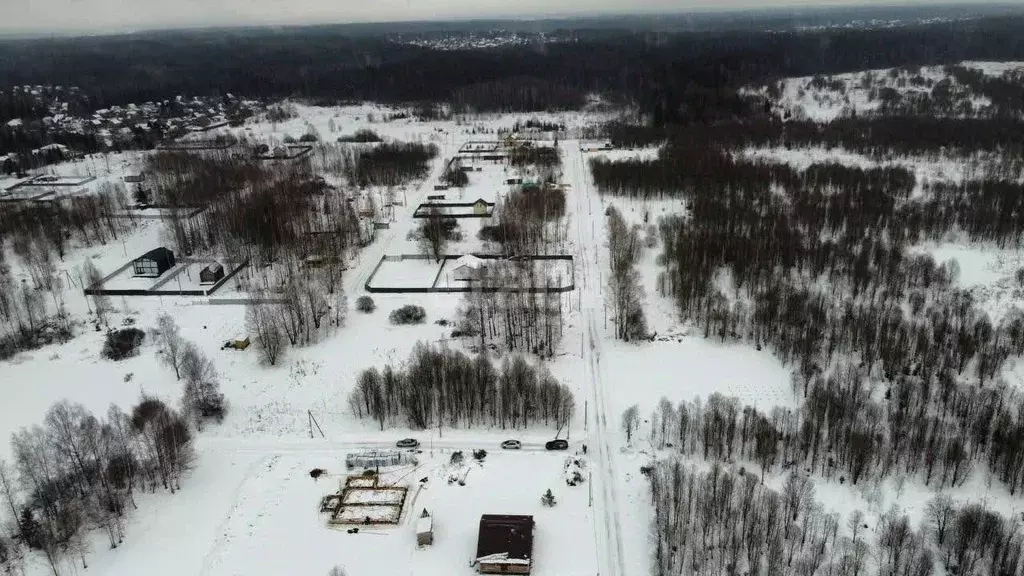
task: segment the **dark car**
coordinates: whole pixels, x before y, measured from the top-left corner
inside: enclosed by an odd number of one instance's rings
[[[546,442],[545,447],[548,450],[564,450],[568,449],[569,445],[568,441],[563,439],[557,439]]]
[[[405,439],[399,440],[396,444],[397,447],[402,448],[416,448],[420,445],[417,439],[411,438],[407,438]]]

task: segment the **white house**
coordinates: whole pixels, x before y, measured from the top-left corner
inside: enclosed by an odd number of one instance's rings
[[[486,267],[485,261],[471,254],[460,256],[453,264],[452,271],[452,278],[456,281],[468,282],[478,280]]]

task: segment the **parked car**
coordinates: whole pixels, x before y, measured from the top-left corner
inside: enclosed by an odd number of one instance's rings
[[[501,449],[512,449],[517,450],[522,448],[522,444],[519,440],[510,439],[501,443]]]
[[[557,439],[546,442],[545,447],[548,450],[564,450],[568,449],[569,444],[567,440],[563,439]]]
[[[399,440],[396,444],[397,447],[402,448],[416,448],[420,446],[419,441],[413,438],[407,438],[405,439]]]

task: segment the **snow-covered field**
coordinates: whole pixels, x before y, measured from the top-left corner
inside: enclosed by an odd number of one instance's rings
[[[144,494],[130,517],[125,545],[108,551],[104,534],[94,534],[89,571],[100,574],[234,575],[323,574],[338,564],[351,574],[470,574],[480,514],[533,514],[537,523],[534,575],[647,574],[651,512],[647,481],[638,470],[655,455],[639,441],[629,448],[618,426],[620,412],[635,403],[645,419],[663,396],[675,404],[720,393],[763,410],[797,405],[790,387],[790,370],[769,352],[704,338],[701,328],[680,323],[673,302],[657,293],[659,237],[644,252],[639,270],[653,342],[616,342],[604,306],[608,260],[603,211],[613,203],[630,223],[655,227],[660,217],[684,213],[682,201],[649,202],[601,199],[592,187],[586,163],[590,158],[654,157],[656,149],[580,153],[577,141],[561,141],[563,182],[567,184],[569,230],[564,249],[574,256],[575,291],[563,296],[566,312],[563,338],[547,368],[576,394],[576,413],[567,429],[572,453],[587,444],[595,478],[571,488],[562,479],[563,454],[542,451],[554,429],[515,431],[481,429],[379,432],[374,422],[357,420],[347,406],[358,372],[371,366],[401,365],[419,341],[461,348],[472,344],[451,338],[451,324],[457,317],[463,296],[439,294],[372,294],[378,310],[366,315],[351,307],[381,256],[421,252],[409,234],[418,224],[411,212],[430,195],[445,163],[465,141],[485,139],[529,115],[440,122],[382,121],[393,110],[371,105],[343,108],[298,107],[298,118],[276,124],[260,123],[233,130],[255,139],[278,140],[316,130],[325,141],[369,127],[389,139],[435,142],[441,151],[427,179],[400,192],[406,202],[394,208],[392,222],[350,264],[343,283],[351,305],[345,326],[316,346],[289,350],[277,367],[260,366],[256,350],[223,350],[224,342],[246,333],[244,305],[214,305],[205,297],[113,298],[112,326],[131,318],[139,328],[152,329],[159,313],[170,312],[186,337],[212,358],[231,410],[226,420],[199,433],[196,459],[178,494]],[[154,343],[146,341],[137,357],[115,363],[99,358],[104,335],[85,322],[74,340],[19,355],[0,365],[0,438],[41,421],[49,404],[64,397],[102,415],[112,402],[126,409],[147,393],[177,405],[181,387],[170,368],[159,363]],[[420,467],[390,480],[411,487],[400,526],[374,527],[353,534],[327,527],[317,509],[320,497],[337,488],[346,452],[360,447],[385,448],[404,436],[415,436],[423,443]],[[994,319],[1024,299],[1014,273],[1024,265],[1017,251],[963,244],[919,246],[940,261],[955,257],[961,269],[959,282],[975,293]],[[87,319],[90,303],[75,284],[78,266],[88,257],[106,274],[151,248],[168,242],[164,222],[142,219],[131,236],[86,249],[73,248],[57,267],[68,278],[66,304],[76,318]],[[860,488],[819,481],[816,492],[826,509],[845,514],[859,508],[874,517],[896,503],[917,521],[930,491],[892,480]],[[843,151],[750,150],[747,156],[785,161],[799,167],[825,160],[858,166],[907,165],[923,180],[961,181],[970,177],[970,166],[912,160],[878,161]],[[469,173],[469,187],[443,192],[447,201],[500,200],[508,191],[507,178],[529,176],[497,164]],[[140,167],[136,154],[84,159],[55,167],[53,173],[97,175],[90,190]],[[374,286],[429,286],[441,267],[430,260],[386,261],[374,278]],[[951,495],[986,499],[1010,512],[1015,502],[979,474]],[[450,254],[483,251],[479,219],[460,219],[462,240],[447,247]],[[415,547],[414,519],[424,507],[434,515],[435,545],[422,550]],[[416,326],[392,326],[387,314],[408,303],[425,307],[428,320]],[[448,482],[450,452],[464,450],[466,486]],[[599,120],[582,114],[536,116],[576,126]],[[497,444],[512,435],[526,444],[521,452],[500,451]],[[559,503],[551,509],[540,505],[540,495],[551,487]],[[471,448],[486,448],[489,454],[481,465],[471,459]],[[45,562],[33,557],[28,574],[46,574]],[[309,470],[324,467],[329,475],[313,482]],[[0,442],[0,457],[10,458],[10,445]],[[322,433],[311,439],[311,415]],[[1024,370],[1015,366],[1006,373],[1011,380]],[[181,281],[198,274],[194,265]]]
[[[928,66],[912,69],[880,69],[818,77],[801,77],[784,79],[776,85],[779,111],[784,117],[803,118],[818,122],[827,122],[843,116],[876,112],[881,107],[883,99],[878,95],[884,90],[892,90],[902,95],[910,94],[929,95],[936,84],[948,78],[953,82],[953,91],[963,88],[948,76],[943,66]],[[1016,62],[975,62],[967,61],[960,64],[966,68],[978,69],[988,76],[996,77],[1024,70],[1024,64]],[[992,102],[982,96],[971,96],[967,101],[975,112],[991,106]],[[765,94],[770,91],[762,87],[747,92]]]

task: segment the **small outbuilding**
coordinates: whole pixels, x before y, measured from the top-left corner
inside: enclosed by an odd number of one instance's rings
[[[534,521],[532,516],[524,515],[483,515],[480,520],[476,558],[473,563],[481,574],[530,574],[532,567],[533,535]]]
[[[249,336],[238,336],[232,340],[227,343],[228,346],[236,350],[244,350],[248,348],[251,344]]]
[[[418,546],[425,546],[432,545],[433,541],[433,531],[432,518],[427,510],[424,509],[416,523],[417,543]]]
[[[134,260],[133,264],[134,268],[134,275],[141,277],[158,277],[175,265],[175,258],[173,252],[165,247],[160,247],[150,251]]]
[[[214,284],[224,278],[225,273],[222,265],[218,263],[213,262],[200,271],[200,284]]]
[[[493,204],[487,202],[481,198],[477,200],[472,204],[473,212],[478,215],[485,216],[489,214]]]
[[[485,269],[485,262],[480,258],[471,254],[467,254],[460,257],[453,262],[452,276],[455,281],[467,282],[479,280]]]

